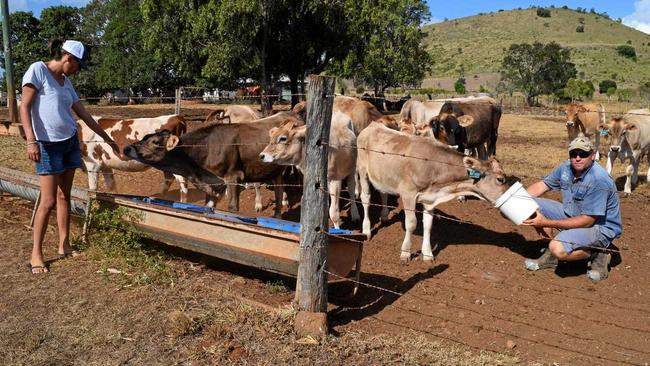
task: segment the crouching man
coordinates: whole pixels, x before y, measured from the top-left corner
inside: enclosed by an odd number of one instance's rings
[[[550,190],[560,190],[562,195],[562,202],[541,198],[534,198],[540,207],[535,216],[527,220],[522,224],[535,227],[540,234],[551,239],[548,249],[536,260],[526,259],[524,263],[526,269],[532,271],[548,268],[555,268],[559,261],[574,261],[590,259],[590,269],[587,273],[587,277],[595,282],[607,278],[611,255],[607,249],[613,240],[621,236],[622,228],[619,200],[615,184],[607,172],[598,164],[594,164],[595,152],[589,139],[580,135],[569,144],[569,159],[553,170],[550,175],[528,187],[527,191],[534,197],[538,197]],[[553,237],[553,229],[557,229],[559,233]]]

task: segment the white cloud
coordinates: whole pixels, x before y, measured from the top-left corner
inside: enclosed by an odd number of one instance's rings
[[[438,18],[432,17],[428,22],[424,24],[424,26],[428,25],[442,22],[443,20]]]
[[[29,11],[29,8],[27,0],[9,0],[9,4],[8,4],[10,13],[11,12],[20,11]]]
[[[623,24],[629,26],[650,35],[650,0],[637,0],[634,5],[635,9],[634,13],[627,16],[623,17]]]

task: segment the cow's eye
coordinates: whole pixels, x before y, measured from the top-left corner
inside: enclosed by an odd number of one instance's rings
[[[278,137],[278,143],[282,143],[283,144],[287,142],[287,136],[283,136],[285,135]]]
[[[501,176],[497,177],[497,179],[498,183],[503,184],[507,183],[506,182],[506,178],[502,176]]]

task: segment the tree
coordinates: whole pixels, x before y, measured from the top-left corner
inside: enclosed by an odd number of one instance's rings
[[[93,15],[98,18],[91,22],[97,27],[91,34],[101,34],[101,43],[95,46],[93,53],[93,64],[94,79],[100,92],[123,88],[135,93],[144,91],[150,88],[164,88],[167,84],[167,75],[163,62],[155,59],[153,55],[145,50],[141,35],[143,22],[139,6],[140,0],[108,0],[103,5],[100,10]]]
[[[612,96],[616,94],[617,89],[615,87],[611,87],[607,89],[606,94],[608,98],[608,102],[611,102]]]
[[[617,88],[617,84],[614,80],[606,79],[599,83],[599,93],[603,94],[607,92],[608,89],[612,87],[615,89]]]
[[[538,8],[536,12],[537,16],[546,18],[551,17],[551,13],[549,9],[543,8]]]
[[[636,52],[634,47],[629,45],[619,45],[621,46],[617,46],[616,51],[617,49],[618,54],[624,57],[629,58],[636,62],[637,58]]]
[[[46,42],[55,39],[77,39],[78,29],[81,22],[81,15],[78,8],[67,6],[53,6],[44,9],[41,13],[40,20],[40,37]]]
[[[555,93],[562,89],[570,78],[575,78],[577,71],[574,64],[570,62],[570,50],[554,42],[546,44],[537,42],[533,44],[512,44],[506,53],[502,63],[501,72],[502,79],[511,82],[514,87],[524,93],[528,105],[536,105],[536,99],[539,95]]]
[[[592,82],[573,78],[568,80],[567,84],[564,90],[565,95],[571,97],[571,100],[582,99],[583,96],[589,99],[593,97],[593,94],[595,90]]]
[[[12,57],[14,65],[14,84],[17,90],[20,90],[20,81],[27,69],[32,63],[40,60],[44,60],[49,56],[46,51],[46,43],[39,37],[40,27],[40,23],[38,19],[34,17],[32,12],[25,12],[19,11],[11,14],[9,23],[11,33],[9,37],[12,47]],[[0,54],[4,61],[4,50],[2,47]],[[6,85],[3,83],[2,87],[5,91]],[[0,27],[0,34],[3,32]]]
[[[426,35],[419,27],[428,20],[430,16],[427,5],[422,0],[394,0],[390,1],[356,0],[346,0],[346,15],[349,20],[348,36],[351,41],[350,51],[337,71],[344,77],[350,77],[372,86],[376,95],[383,95],[386,88],[405,85],[414,86],[420,83],[429,69],[432,59],[424,47],[422,40]]]
[[[640,96],[645,100],[647,105],[649,109],[650,107],[650,81],[646,81],[640,85],[638,90],[639,96]]]
[[[454,85],[454,88],[457,94],[465,94],[466,90],[465,83],[466,85],[466,82],[464,78],[460,78],[458,79],[457,79]]]

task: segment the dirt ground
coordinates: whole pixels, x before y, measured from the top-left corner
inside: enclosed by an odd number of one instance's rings
[[[587,262],[560,265],[556,271],[525,272],[523,265],[524,258],[536,258],[544,244],[530,228],[515,227],[487,203],[471,199],[464,203],[454,201],[439,205],[436,217],[432,232],[436,265],[430,268],[418,260],[407,265],[399,264],[399,249],[404,234],[403,211],[393,208],[388,224],[378,224],[379,211],[370,212],[375,236],[365,244],[361,281],[390,291],[364,286],[357,297],[345,300],[331,299],[329,315],[333,333],[345,337],[350,334],[383,335],[394,340],[407,335],[451,346],[468,347],[473,354],[484,350],[515,357],[522,362],[539,362],[544,364],[603,365],[618,364],[647,365],[650,359],[650,275],[645,264],[650,258],[650,243],[646,226],[650,219],[650,190],[643,177],[631,196],[620,194],[624,228],[623,236],[618,240],[609,280],[594,284],[585,277]],[[37,364],[60,364],[74,355],[82,357],[71,363],[96,363],[76,352],[102,349],[112,363],[138,363],[161,356],[162,363],[181,362],[188,353],[186,343],[176,342],[155,325],[169,322],[164,315],[190,298],[197,303],[206,303],[219,296],[218,286],[228,288],[242,296],[276,307],[290,303],[293,281],[221,262],[205,265],[187,253],[175,257],[179,280],[173,289],[142,287],[130,290],[117,288],[88,258],[62,260],[47,277],[38,281],[19,271],[29,253],[29,203],[5,196],[2,205],[2,231],[7,255],[1,259],[0,313],[5,314],[0,330],[0,346],[23,346],[24,352],[12,352],[8,363],[26,363],[27,355],[42,347],[59,351],[61,363],[53,359],[36,360]],[[561,119],[551,116],[523,116],[507,114],[502,118],[497,154],[510,178],[529,184],[547,173],[565,157],[566,135]],[[120,193],[150,195],[157,192],[163,174],[152,170],[142,173],[117,173]],[[172,107],[148,106],[140,107],[90,107],[93,115],[135,117],[172,113]],[[31,171],[17,139],[3,137],[0,162],[2,166]],[[242,214],[254,214],[252,189],[242,193]],[[206,115],[209,109],[200,105],[182,111],[191,120]],[[264,217],[273,215],[272,192],[264,191]],[[618,161],[613,175],[620,190],[624,184],[624,169]],[[300,207],[296,204],[283,214],[284,219],[299,220]],[[282,281],[289,291],[270,291],[269,282]],[[87,186],[85,174],[77,173],[76,185]],[[67,334],[54,345],[49,341],[53,333]],[[432,360],[413,358],[404,363],[436,363]],[[190,199],[200,203],[203,195],[191,190]],[[178,188],[174,185],[167,198],[178,198]],[[297,352],[295,348],[278,352],[282,355]],[[242,344],[230,345],[228,356]],[[420,222],[415,237],[421,238],[422,226]],[[287,355],[284,362],[301,363]],[[368,364],[385,363],[378,359],[369,359]],[[512,362],[490,360],[487,364]],[[388,204],[400,205],[394,197]],[[110,329],[96,329],[95,323]],[[242,358],[254,364],[260,360]],[[358,229],[346,221],[345,227]],[[420,248],[417,238],[413,249]],[[643,163],[639,172],[647,172]]]

